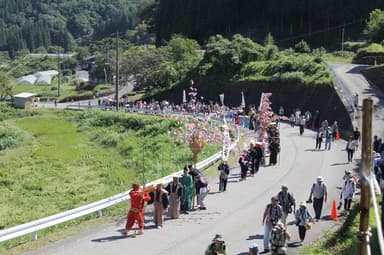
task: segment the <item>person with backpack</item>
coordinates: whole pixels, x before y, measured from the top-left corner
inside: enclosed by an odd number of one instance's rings
[[[270,245],[269,247],[270,241],[270,234],[272,229],[278,222],[281,219],[282,215],[282,209],[280,205],[278,203],[278,198],[276,197],[272,197],[271,199],[271,203],[267,205],[264,211],[262,223],[264,226],[264,239],[263,243],[264,247],[264,252],[262,253],[266,253],[270,251]]]
[[[283,223],[282,222],[278,222],[276,226],[272,228],[270,242],[271,244],[272,254],[280,255],[281,254],[287,254],[287,241],[289,241],[291,237],[289,233],[287,231]]]
[[[281,191],[277,194],[277,196],[279,203],[282,208],[282,214],[281,221],[286,227],[286,221],[288,214],[289,214],[295,211],[296,206],[295,199],[292,193],[288,192],[288,188],[287,185],[283,184],[281,187]],[[292,208],[293,206],[293,210]]]
[[[313,183],[309,197],[308,202],[312,202],[312,197],[313,199],[313,206],[315,213],[315,217],[316,221],[319,221],[321,216],[323,204],[327,201],[327,187],[323,180],[322,176],[318,176],[315,183]]]

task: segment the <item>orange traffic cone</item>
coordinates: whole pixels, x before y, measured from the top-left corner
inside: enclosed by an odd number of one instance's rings
[[[337,211],[336,200],[333,200],[331,212],[331,219],[335,221],[339,220],[338,219]]]
[[[335,138],[337,141],[340,140],[340,135],[338,131],[337,130]]]

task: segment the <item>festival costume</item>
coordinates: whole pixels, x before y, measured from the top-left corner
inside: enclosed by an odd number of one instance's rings
[[[136,220],[141,231],[144,229],[144,204],[145,200],[146,202],[150,201],[150,197],[148,193],[147,192],[143,192],[142,188],[137,188],[139,189],[132,189],[129,193],[131,200],[131,207],[129,211],[128,212],[126,225],[125,227],[126,231],[125,233],[127,234],[134,224]]]
[[[168,213],[170,217],[170,218],[174,219],[179,218],[180,214],[180,210],[179,212],[180,206],[181,198],[183,187],[183,185],[179,183],[171,182],[167,187],[166,189],[169,193],[169,204]]]
[[[193,192],[194,184],[192,176],[188,174],[184,174],[179,180],[180,182],[183,186],[183,190],[181,200],[181,211],[185,212],[191,210],[192,202],[192,196]]]

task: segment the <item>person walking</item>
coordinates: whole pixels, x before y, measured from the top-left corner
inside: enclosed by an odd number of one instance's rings
[[[359,100],[359,96],[357,92],[354,96],[354,107],[357,108],[358,106]]]
[[[308,223],[313,221],[312,217],[309,212],[307,208],[307,204],[304,202],[300,202],[299,208],[295,211],[296,226],[298,227],[298,231],[300,240],[300,244],[301,246],[304,241],[307,229]]]
[[[347,143],[346,148],[348,160],[348,163],[352,162],[353,156],[354,153],[356,148],[355,143],[355,141],[354,141],[352,136],[350,136]]]
[[[197,199],[197,203],[198,209],[202,210],[206,210],[206,207],[204,201],[208,193],[208,183],[205,177],[201,175],[200,175],[195,185],[196,189]]]
[[[319,149],[321,149],[321,145],[323,137],[323,133],[321,129],[320,128],[317,130],[316,137],[316,144],[315,149],[321,150]]]
[[[263,149],[261,146],[261,142],[256,142],[254,149],[254,154],[253,163],[252,168],[253,166],[253,174],[255,174],[259,171],[260,165],[262,161],[264,156]]]
[[[325,132],[325,150],[330,150],[331,148],[332,136],[332,132],[331,127],[328,127]]]
[[[240,166],[241,176],[240,181],[246,180],[246,178],[248,170],[248,154],[246,150],[244,150],[242,154],[240,156],[238,162]]]
[[[288,192],[288,186],[284,184],[281,186],[281,190],[277,195],[278,200],[279,204],[282,208],[282,214],[281,221],[286,227],[286,221],[289,213],[295,212],[296,206],[295,199],[292,193]],[[292,208],[293,206],[293,210]]]
[[[282,216],[282,209],[280,205],[278,203],[278,198],[276,197],[272,197],[271,199],[271,203],[267,205],[264,211],[262,222],[264,226],[264,242],[263,240],[264,249],[263,253],[266,253],[270,251],[270,245],[269,247],[270,241],[270,234],[273,226],[275,226],[281,218]]]
[[[179,218],[180,214],[180,210],[181,198],[183,189],[183,185],[179,182],[179,177],[177,176],[173,176],[173,181],[167,185],[166,190],[168,191],[169,197],[169,205],[168,214],[170,218],[174,219]]]
[[[356,183],[352,175],[353,174],[349,174],[344,182],[344,184],[341,193],[341,197],[344,201],[344,211],[347,215],[349,212],[351,207],[352,199],[354,198],[356,190]]]
[[[183,189],[181,199],[181,203],[180,207],[181,213],[188,214],[188,213],[192,208],[192,197],[194,188],[194,184],[193,177],[187,172],[189,171],[187,167],[184,167],[183,174],[179,180],[182,185],[183,185]]]
[[[358,128],[359,127],[355,127],[355,129],[353,133],[353,139],[355,146],[355,151],[359,149],[358,148],[360,143],[361,134]]]
[[[313,201],[313,206],[315,213],[315,217],[316,221],[319,221],[321,216],[323,204],[327,201],[327,187],[323,180],[322,176],[318,176],[315,183],[313,183],[309,197],[308,201]]]
[[[291,128],[292,126],[292,129],[295,125],[296,119],[294,114],[292,113],[290,116],[289,120]]]
[[[269,146],[270,156],[270,160],[269,165],[275,165],[277,162],[277,156],[280,150],[280,146],[277,140],[278,139],[272,139],[271,144]]]
[[[143,191],[143,190],[138,182],[136,182],[132,184],[132,189],[129,193],[130,198],[131,202],[131,206],[129,210],[127,215],[127,219],[126,223],[125,230],[123,233],[124,236],[128,236],[129,231],[131,230],[135,222],[137,222],[139,229],[138,235],[139,234],[143,234],[144,226],[144,210],[145,202],[149,202],[151,198],[148,193]]]
[[[220,171],[219,178],[219,191],[222,192],[226,191],[227,184],[228,180],[229,172],[230,174],[230,169],[228,164],[226,160],[225,160],[219,165],[218,170]]]
[[[336,140],[336,136],[339,131],[338,129],[338,125],[337,121],[333,121],[335,122],[333,123],[331,128],[332,130],[332,140],[334,141]]]
[[[164,188],[163,190],[162,185],[163,184],[160,183],[156,184],[154,192],[153,190],[154,210],[154,222],[158,229],[159,229],[163,227],[163,215],[164,211],[168,206],[169,201],[168,200],[168,193]]]
[[[301,116],[299,122],[299,132],[301,136],[304,132],[305,124],[305,116]]]

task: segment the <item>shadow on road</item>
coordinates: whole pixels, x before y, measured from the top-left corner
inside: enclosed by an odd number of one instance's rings
[[[336,163],[329,165],[331,166],[335,166],[344,165],[348,165],[351,163],[345,162],[343,163]]]
[[[125,229],[120,229],[122,230],[118,230],[121,234],[117,236],[113,236],[103,237],[91,240],[93,242],[98,242],[102,243],[103,242],[107,242],[114,241],[126,238],[127,237],[122,235],[122,234],[124,230]]]
[[[264,238],[264,235],[260,234],[255,234],[257,235],[251,235],[245,240],[249,240],[262,239]]]

